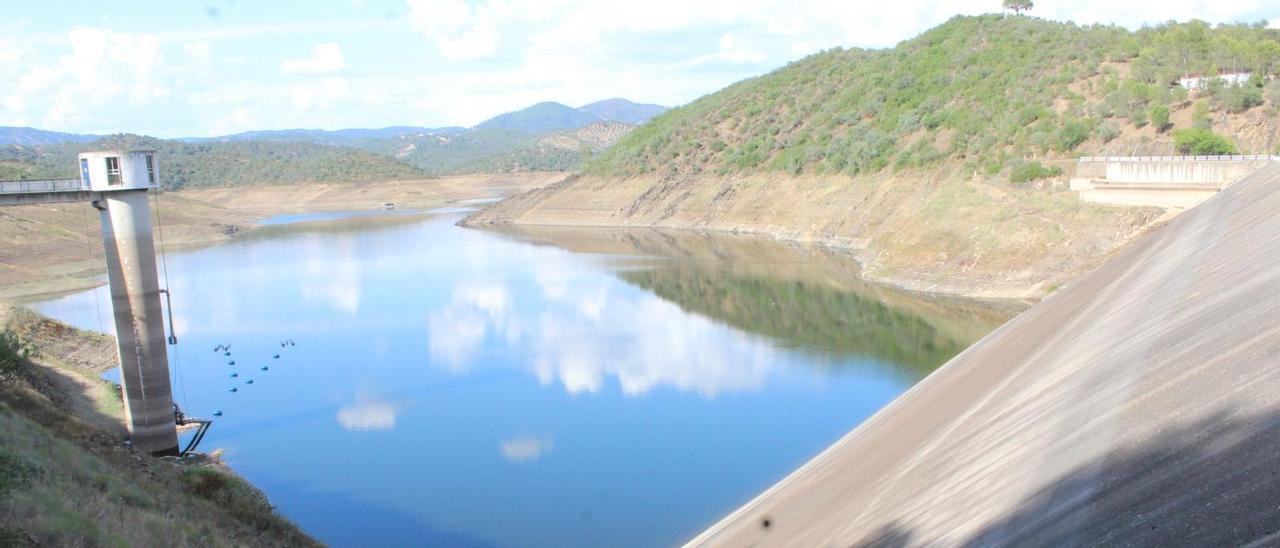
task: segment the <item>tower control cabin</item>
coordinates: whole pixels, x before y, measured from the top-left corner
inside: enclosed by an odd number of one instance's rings
[[[155,151],[149,150],[87,152],[79,155],[80,174],[82,185],[91,191],[98,192],[125,190],[145,190],[155,188],[157,180],[155,157]]]

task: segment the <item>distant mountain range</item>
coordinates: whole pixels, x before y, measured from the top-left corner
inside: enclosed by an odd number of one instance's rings
[[[448,135],[467,131],[467,128],[453,126],[449,127],[433,128],[410,126],[391,126],[386,128],[364,129],[360,128],[331,130],[308,129],[258,130],[222,136],[198,138],[181,138],[177,140],[188,142],[201,142],[216,141],[225,142],[248,141],[303,142],[343,146],[349,146],[352,141],[389,139],[407,135],[421,134],[426,135]]]
[[[521,110],[503,114],[480,123],[474,129],[508,129],[534,133],[581,128],[596,122],[617,122],[638,125],[665,111],[666,107],[648,104],[637,104],[624,99],[615,98],[589,104],[578,108],[573,108],[557,102],[541,102]]]
[[[96,135],[67,133],[43,130],[29,127],[0,126],[0,145],[15,145],[32,146],[58,143],[79,142],[90,142],[98,139],[102,136]]]
[[[585,159],[609,148],[636,126],[667,110],[663,106],[636,103],[614,98],[574,108],[556,102],[545,102],[488,119],[472,128],[400,126],[330,130],[307,129],[261,130],[221,136],[164,140],[121,135],[105,136],[53,132],[24,127],[0,127],[0,179],[23,179],[64,175],[74,151],[99,146],[146,145],[181,158],[181,171],[169,161],[171,180],[164,181],[171,187],[250,183],[254,181],[281,183],[342,179],[365,180],[369,177],[408,178],[442,174],[574,169]],[[218,174],[218,164],[201,161],[203,155],[270,167],[271,173],[253,169],[238,169]],[[343,156],[351,158],[350,166],[337,166]]]
[[[619,122],[635,125],[640,125],[668,110],[667,107],[654,104],[640,104],[619,98],[612,98],[582,106],[577,109],[583,112],[594,115],[603,120]]]

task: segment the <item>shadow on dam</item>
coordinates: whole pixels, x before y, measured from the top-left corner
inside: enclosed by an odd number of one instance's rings
[[[1280,498],[1280,412],[1238,416],[1223,410],[1190,424],[1170,428],[1136,450],[1086,464],[1053,481],[1020,502],[1013,513],[991,522],[963,546],[1100,546],[1116,545],[1155,546],[1191,545],[1200,546],[1237,546],[1274,543],[1280,533],[1274,510]],[[896,522],[885,526],[856,546],[892,548],[930,544],[937,541]]]

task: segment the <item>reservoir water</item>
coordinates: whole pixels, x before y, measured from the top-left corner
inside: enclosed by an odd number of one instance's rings
[[[324,214],[283,217],[226,245],[167,255],[179,346],[170,348],[175,398],[189,415],[218,417],[200,449],[222,449],[226,463],[265,492],[281,513],[324,542],[339,545],[559,546],[651,546],[681,543],[802,464],[1004,319],[1008,313],[971,304],[940,302],[862,282],[855,262],[840,253],[743,236],[713,236],[653,231],[534,229],[497,233],[458,228],[456,212],[416,216],[400,213],[365,216]],[[38,311],[82,328],[111,330],[105,288],[31,305]],[[212,349],[230,343],[231,357]]]

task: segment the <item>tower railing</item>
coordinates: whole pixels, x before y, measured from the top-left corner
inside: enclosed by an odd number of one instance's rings
[[[89,185],[79,179],[53,180],[0,181],[0,194],[17,194],[30,193],[86,191],[90,189]]]

